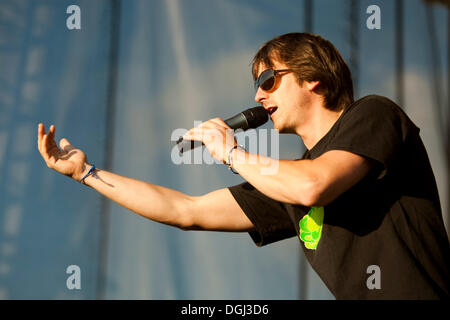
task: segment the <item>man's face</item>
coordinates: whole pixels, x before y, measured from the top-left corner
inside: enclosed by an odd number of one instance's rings
[[[281,133],[297,133],[296,128],[306,120],[306,116],[311,100],[310,91],[305,87],[298,83],[294,73],[289,71],[280,73],[275,76],[276,80],[273,89],[266,91],[258,87],[255,97],[255,101],[262,104],[266,110],[268,110],[275,129]],[[285,64],[275,61],[273,70],[289,69]],[[258,70],[258,77],[264,71],[269,68],[260,63]]]

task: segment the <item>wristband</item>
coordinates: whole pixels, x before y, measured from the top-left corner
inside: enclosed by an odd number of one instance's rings
[[[227,163],[229,170],[235,174],[238,174],[238,172],[233,169],[232,164],[232,151],[237,148],[239,147],[245,150],[244,146],[240,145],[234,145],[227,153]]]
[[[84,179],[88,177],[90,174],[95,175],[94,169],[95,171],[95,168],[96,170],[95,165],[92,165],[91,169],[88,172],[79,182],[83,184],[84,184]]]

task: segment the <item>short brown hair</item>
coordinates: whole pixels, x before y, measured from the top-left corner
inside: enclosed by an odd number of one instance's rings
[[[289,33],[277,37],[267,42],[259,49],[254,58],[252,64],[252,72],[255,80],[258,75],[258,69],[261,64],[273,69],[273,61],[276,60],[285,64],[289,69],[293,69],[299,83],[316,81],[320,82],[316,89],[324,97],[325,107],[331,110],[339,111],[354,102],[353,91],[353,84],[350,70],[344,60],[331,42],[317,35],[306,33]]]

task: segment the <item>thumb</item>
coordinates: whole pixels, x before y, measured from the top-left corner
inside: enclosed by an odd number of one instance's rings
[[[65,151],[69,151],[74,148],[66,138],[62,138],[60,141],[59,146],[60,144],[61,149]]]

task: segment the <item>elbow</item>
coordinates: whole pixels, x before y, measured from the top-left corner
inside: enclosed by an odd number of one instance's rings
[[[315,179],[311,179],[308,183],[303,184],[297,194],[300,195],[297,199],[297,204],[309,207],[318,207],[327,205],[330,202],[326,200],[326,191],[323,185],[319,180]]]
[[[185,218],[181,220],[176,224],[174,226],[179,229],[183,231],[198,230],[198,228],[196,228],[194,224],[189,221],[190,220]]]
[[[328,204],[327,202],[323,200],[320,194],[312,193],[308,195],[307,196],[302,202],[303,202],[302,205],[309,207],[319,207],[324,206]]]
[[[169,216],[171,217],[170,220],[164,221],[160,221],[163,223],[179,229],[185,231],[193,229],[193,220],[191,208],[192,208],[192,200],[190,197],[186,197],[180,200],[182,201],[177,201],[173,206],[171,210],[173,212]]]
[[[319,206],[320,198],[320,196],[318,192],[314,190],[310,189],[306,190],[304,190],[300,191],[301,196],[297,204],[309,207],[312,207]]]
[[[193,230],[192,229],[192,225],[190,221],[185,217],[181,217],[183,218],[178,219],[177,223],[174,226],[179,229],[183,231]]]
[[[195,218],[195,201],[194,197],[184,198],[182,203],[180,203],[177,210],[176,209],[177,215],[176,221],[173,225],[177,228],[183,231],[201,230],[201,227],[196,223]]]
[[[196,230],[200,230],[202,229],[191,220],[193,219],[183,218],[176,226],[177,228],[183,231],[191,231]]]
[[[177,228],[183,231],[185,231],[194,230],[188,226],[184,226],[180,225],[181,226],[177,226]]]
[[[183,221],[177,225],[177,228],[183,231],[193,231],[204,230],[201,226],[193,222],[192,219],[184,219],[184,221]]]
[[[324,188],[321,188],[317,186],[305,193],[306,195],[303,201],[302,205],[310,207],[322,207],[327,205],[332,202],[335,198]]]
[[[175,226],[176,227],[181,230],[184,231],[199,230],[199,229],[194,222],[192,214],[188,212],[184,212],[180,213],[179,217]]]

